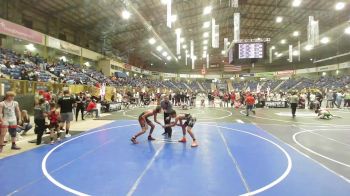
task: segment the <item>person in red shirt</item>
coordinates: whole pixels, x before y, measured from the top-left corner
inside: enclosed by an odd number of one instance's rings
[[[235,106],[234,105],[234,104],[236,97],[234,92],[232,92],[230,96],[231,102],[231,107]]]
[[[248,93],[245,100],[246,106],[246,116],[249,116],[249,111],[252,111],[255,116],[255,110],[254,112],[253,108],[255,104],[255,99],[252,95],[251,93]]]
[[[96,115],[95,115],[97,119],[99,117],[98,110],[96,107],[96,103],[95,99],[91,99],[91,100],[88,105],[86,111],[89,112],[95,112]]]

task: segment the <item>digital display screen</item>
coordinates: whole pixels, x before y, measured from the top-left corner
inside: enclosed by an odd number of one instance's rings
[[[264,58],[265,51],[265,44],[263,43],[238,43],[238,48],[237,46],[238,54],[238,59],[260,59]]]

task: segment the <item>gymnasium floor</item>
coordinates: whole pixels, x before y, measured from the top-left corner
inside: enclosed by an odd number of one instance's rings
[[[147,142],[146,135],[139,138],[140,145],[130,144],[130,137],[140,129],[135,118],[147,108],[142,108],[115,113],[101,120],[116,120],[111,123],[78,135],[57,145],[47,145],[13,156],[0,160],[0,195],[131,195],[229,195],[338,195],[350,195],[350,110],[336,110],[332,113],[342,117],[329,120],[320,120],[307,110],[298,110],[295,120],[290,117],[288,109],[259,109],[256,116],[246,117],[241,109],[199,108],[178,112],[189,112],[198,118],[194,130],[200,146],[194,149],[190,148],[190,143],[184,144],[176,142],[182,135],[179,126],[173,130],[173,139],[166,139],[160,134],[164,131],[158,126],[155,131],[156,142]]]

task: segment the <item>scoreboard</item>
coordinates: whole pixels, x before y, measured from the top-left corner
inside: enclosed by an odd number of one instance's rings
[[[259,43],[237,43],[236,47],[237,55],[238,59],[263,59],[265,56],[265,43],[261,42],[257,42]]]

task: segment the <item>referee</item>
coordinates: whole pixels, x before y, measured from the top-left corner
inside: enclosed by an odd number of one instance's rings
[[[168,96],[164,95],[166,96],[163,96],[163,100],[161,101],[160,105],[164,112],[164,122],[165,126],[166,124],[170,124],[171,120],[170,113],[168,112],[172,111],[172,105],[170,101],[169,100]],[[171,138],[172,134],[172,128],[170,127],[166,127],[164,132],[163,135],[168,135],[168,138]]]
[[[297,107],[299,102],[299,98],[296,92],[293,92],[291,98],[290,96],[290,101],[292,113],[292,117],[295,118],[296,115],[295,115]]]

